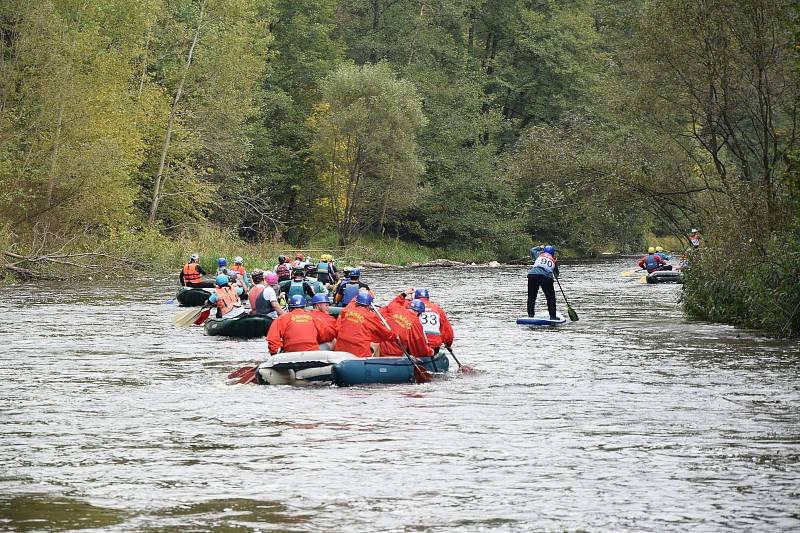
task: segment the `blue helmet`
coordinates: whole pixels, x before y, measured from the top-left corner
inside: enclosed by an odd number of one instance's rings
[[[304,296],[300,295],[295,295],[290,298],[288,305],[289,309],[302,307],[306,307],[306,300]]]
[[[414,293],[414,297],[415,299],[424,298],[429,298],[429,293],[427,289],[425,288],[417,288]]]
[[[313,296],[312,300],[312,304],[329,303],[330,303],[330,301],[328,295],[323,293],[318,293]]]
[[[371,294],[367,291],[360,291],[356,297],[356,301],[357,305],[368,306],[373,303],[373,298]]]
[[[218,266],[221,267],[225,266],[227,265],[227,261],[226,258],[222,257],[221,256],[218,260]]]
[[[356,268],[354,268],[350,270],[349,276],[351,279],[354,278],[359,278],[360,276],[360,269]]]
[[[410,305],[410,309],[418,313],[423,313],[425,310],[425,304],[422,300],[418,299],[413,299]]]
[[[215,281],[218,286],[224,286],[229,284],[230,280],[228,276],[224,274],[219,274],[221,275],[216,276]]]
[[[551,245],[546,245],[543,250],[544,252],[550,255],[553,255],[555,252],[555,248]]]

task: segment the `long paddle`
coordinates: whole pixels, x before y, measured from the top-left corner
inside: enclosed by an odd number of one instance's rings
[[[558,277],[554,277],[554,278],[558,284],[560,290],[567,306],[568,315],[571,321],[578,321],[579,317],[575,311],[570,305],[560,284]]]
[[[417,383],[427,383],[431,381],[430,373],[423,367],[413,359],[398,338],[397,343],[414,368],[414,378]],[[371,304],[372,309],[379,317],[384,326],[391,332],[392,330],[388,323],[378,311],[374,304]]]
[[[475,369],[467,365],[462,365],[456,357],[452,349],[449,345],[444,345],[444,346],[459,366],[459,371],[465,373],[476,373]]]
[[[176,325],[185,327],[194,324],[195,322],[200,316],[205,309],[201,307],[196,309],[190,309],[186,311],[181,312],[176,315],[173,320]]]
[[[203,324],[208,318],[210,314],[210,308],[203,308],[204,310],[199,314],[198,318],[194,321],[194,325],[203,325]]]
[[[646,270],[641,268],[635,270],[622,272],[621,276],[625,277],[629,277],[634,276],[639,272],[644,270]]]

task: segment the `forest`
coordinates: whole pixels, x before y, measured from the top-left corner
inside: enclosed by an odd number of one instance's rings
[[[258,250],[385,245],[433,250],[437,255],[467,260],[523,260],[532,242],[551,242],[566,254],[590,256],[605,252],[637,253],[660,240],[682,253],[690,227],[702,231],[703,246],[692,255],[682,298],[687,311],[695,316],[790,335],[800,334],[800,151],[797,128],[800,91],[800,10],[788,0],[43,0],[0,0],[0,277],[26,279],[83,271],[88,266],[174,270],[188,252],[199,250],[208,261],[221,250]]]

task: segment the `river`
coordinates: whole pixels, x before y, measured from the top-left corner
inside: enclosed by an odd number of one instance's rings
[[[170,319],[180,309],[165,302],[174,294],[175,278],[88,282],[84,286],[18,285],[4,288],[0,325],[0,530],[99,530],[404,532],[574,530],[644,531],[799,530],[800,522],[800,343],[686,319],[678,305],[679,285],[645,285],[619,274],[632,268],[628,260],[563,265],[561,284],[581,320],[552,329],[526,329],[513,322],[525,309],[525,267],[365,271],[364,278],[385,302],[401,287],[425,285],[448,312],[456,330],[455,350],[459,360],[483,371],[475,376],[456,374],[429,384],[347,388],[226,385],[225,374],[266,352],[264,340],[240,341],[204,336],[201,328],[176,328]]]

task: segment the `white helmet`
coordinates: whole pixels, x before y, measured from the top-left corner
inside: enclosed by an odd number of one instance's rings
[[[190,256],[190,260],[194,260],[195,261],[199,260],[199,254],[197,253],[192,253]]]
[[[240,256],[236,256],[233,261],[234,261],[234,264],[242,264],[243,262],[243,258]]]

